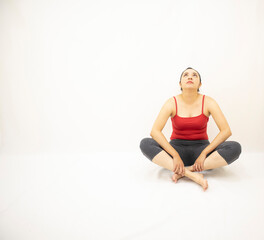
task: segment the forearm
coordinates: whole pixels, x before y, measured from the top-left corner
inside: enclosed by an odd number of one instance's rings
[[[175,157],[179,157],[179,155],[177,151],[172,147],[165,137],[162,132],[158,131],[153,131],[155,132],[151,132],[151,134],[150,134],[153,139],[168,153],[172,156]]]
[[[222,143],[233,134],[229,131],[231,130],[222,130],[224,131],[220,131],[216,137],[214,139],[202,152],[206,154],[206,155],[214,150],[218,145]]]

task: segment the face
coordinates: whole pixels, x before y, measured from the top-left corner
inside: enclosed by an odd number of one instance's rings
[[[200,87],[201,85],[198,73],[195,70],[191,69],[187,69],[183,74],[181,80],[180,85],[182,89],[192,89],[197,91]]]

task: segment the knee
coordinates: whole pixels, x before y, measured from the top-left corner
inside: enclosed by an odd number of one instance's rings
[[[225,142],[219,145],[219,147],[217,147],[218,152],[226,161],[229,164],[233,163],[234,161],[238,159],[242,151],[242,149],[241,144],[236,141],[225,141]]]
[[[240,143],[236,141],[232,141],[232,147],[234,154],[237,158],[239,157],[242,151],[242,148]]]
[[[140,148],[142,152],[146,152],[149,148],[151,144],[153,139],[149,137],[145,137],[147,138],[143,138],[140,142]]]
[[[140,148],[142,152],[148,159],[152,161],[152,160],[162,149],[159,145],[153,138],[147,137],[145,138],[143,138],[140,142]]]
[[[239,158],[240,154],[241,154],[242,150],[241,144],[236,141],[230,141],[230,145],[229,146],[231,151],[230,152],[229,156],[227,157],[228,161],[229,165],[230,164]]]

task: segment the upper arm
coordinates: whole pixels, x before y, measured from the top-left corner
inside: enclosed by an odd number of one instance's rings
[[[167,100],[163,105],[153,125],[151,132],[154,131],[162,131],[169,117],[172,115],[173,105],[172,99],[171,98]]]
[[[214,120],[216,124],[220,131],[227,130],[229,130],[232,135],[231,130],[227,121],[224,115],[216,101],[212,98],[208,96],[207,96],[209,99],[208,109]]]

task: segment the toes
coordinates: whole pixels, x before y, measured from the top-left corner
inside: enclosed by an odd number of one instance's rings
[[[208,186],[208,183],[206,179],[205,181],[203,189],[204,187],[204,191],[207,190]]]
[[[176,183],[177,181],[177,177],[176,179],[173,175],[172,180],[172,181]]]

